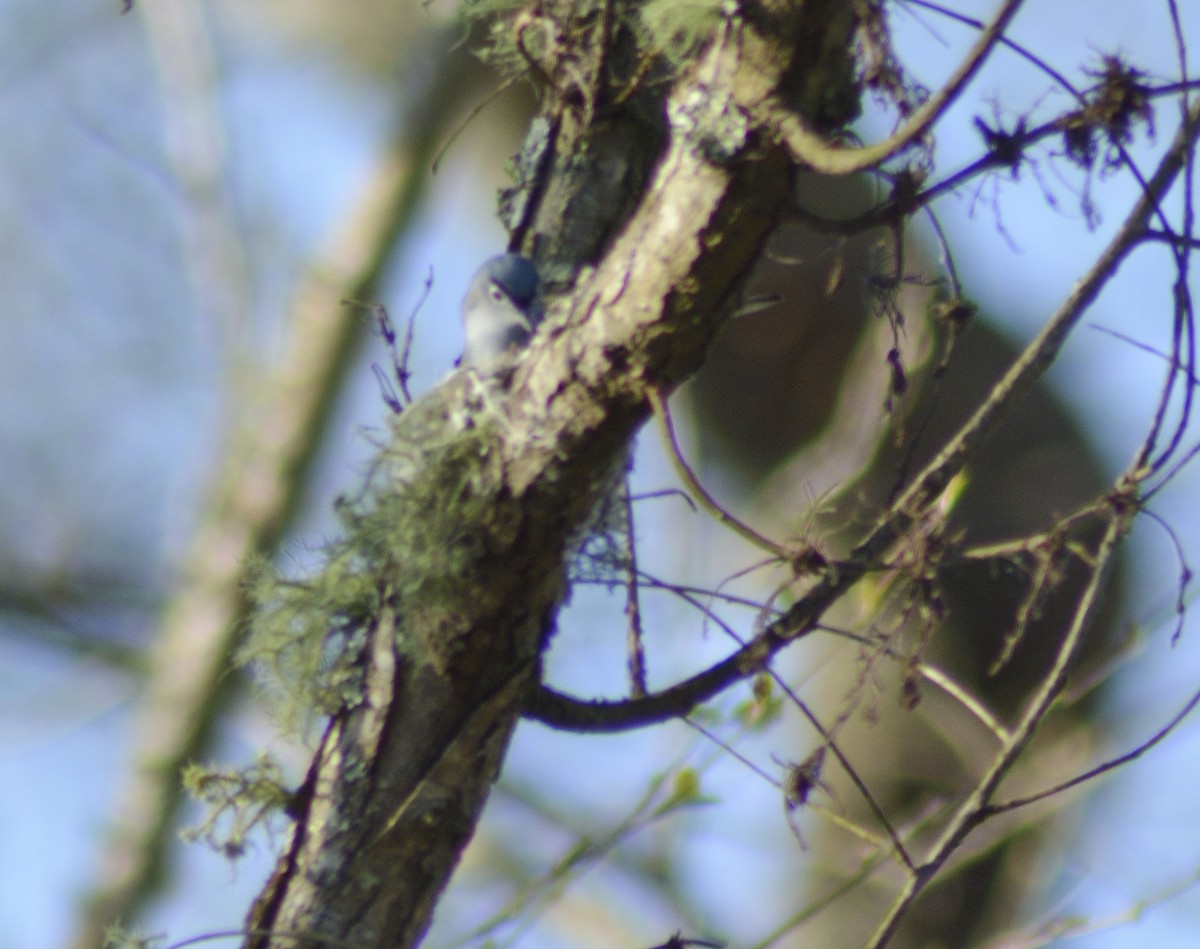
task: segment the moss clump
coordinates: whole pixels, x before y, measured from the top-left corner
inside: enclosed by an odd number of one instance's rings
[[[403,640],[404,613],[449,608],[461,594],[463,578],[486,553],[481,526],[495,509],[501,474],[495,449],[498,418],[487,404],[469,405],[464,415],[450,416],[444,399],[421,400],[396,419],[391,439],[376,458],[365,488],[358,497],[340,501],[337,509],[343,533],[322,550],[323,563],[306,577],[283,577],[272,563],[260,562],[251,569],[248,591],[253,607],[239,664],[252,664],[284,730],[304,731],[313,721],[361,703],[370,631],[385,605],[396,613],[397,649],[414,661],[426,661]]]

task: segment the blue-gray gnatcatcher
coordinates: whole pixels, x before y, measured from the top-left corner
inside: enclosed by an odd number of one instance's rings
[[[507,253],[487,260],[473,278],[463,302],[462,311],[465,342],[460,366],[478,368],[511,349],[523,347],[536,329],[544,314],[538,270],[531,260],[519,254]]]
[[[509,253],[488,259],[473,277],[462,305],[465,345],[459,366],[479,370],[501,355],[525,346],[544,317],[539,271],[531,260],[519,254]],[[623,453],[603,477],[609,483],[601,493],[601,497],[570,543],[576,576],[610,580],[620,566],[622,551],[628,548],[627,515],[623,490],[630,461],[629,453]]]

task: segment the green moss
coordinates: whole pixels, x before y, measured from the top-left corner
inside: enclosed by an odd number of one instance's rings
[[[506,75],[523,74],[529,67],[528,56],[536,57],[538,40],[542,33],[538,30],[524,30],[519,40],[514,20],[519,12],[530,6],[527,0],[463,0],[458,9],[459,18],[470,28],[481,27],[486,33],[486,37],[473,45],[479,58]]]
[[[185,840],[203,839],[215,849],[232,859],[244,853],[248,834],[271,814],[281,810],[286,806],[291,793],[283,786],[281,769],[269,756],[260,755],[256,763],[240,771],[225,770],[193,764],[184,769],[182,777],[184,788],[209,806],[202,824],[181,833]]]
[[[721,21],[724,0],[649,0],[639,10],[642,45],[650,52],[664,54],[676,64],[694,55],[698,50],[714,33]]]
[[[318,719],[361,704],[369,633],[383,606],[390,606],[397,614],[397,648],[418,663],[429,658],[414,654],[403,636],[405,613],[452,612],[462,592],[462,580],[487,553],[482,537],[496,535],[480,528],[495,518],[495,497],[501,473],[493,451],[499,419],[486,408],[456,426],[435,412],[424,418],[414,405],[377,458],[362,494],[337,505],[343,534],[321,550],[323,564],[306,577],[284,577],[267,561],[252,565],[247,591],[254,607],[237,661],[251,667],[283,729],[302,733]]]

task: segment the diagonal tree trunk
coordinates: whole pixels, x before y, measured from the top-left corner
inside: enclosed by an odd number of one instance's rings
[[[523,14],[513,27],[519,36],[570,37],[570,45],[542,50],[552,83],[547,118],[535,130],[514,223],[562,296],[550,322],[507,381],[507,393],[463,370],[400,415],[348,542],[375,549],[349,552],[362,586],[373,589],[369,639],[349,663],[361,671],[352,694],[336,708],[296,804],[293,838],[250,915],[248,946],[276,945],[266,933],[312,937],[299,945],[414,946],[429,925],[434,904],[474,827],[526,697],[538,680],[539,658],[566,592],[565,558],[649,409],[649,388],[669,392],[697,368],[722,319],[730,312],[788,196],[789,161],[765,128],[754,123],[787,78],[791,89],[809,65],[846,77],[846,4],[817,3],[714,24],[712,40],[659,103],[650,76],[633,96],[616,81],[653,68],[620,58],[629,24],[614,19],[614,6],[574,20],[568,3],[536,22]],[[646,115],[668,118],[664,142]],[[800,53],[829,49],[836,54],[803,59]],[[594,262],[572,286],[569,275]],[[335,557],[326,573],[346,568]]]

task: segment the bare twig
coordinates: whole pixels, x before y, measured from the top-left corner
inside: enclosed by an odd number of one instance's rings
[[[1016,761],[1065,682],[1069,667],[1081,642],[1117,550],[1137,510],[1132,498],[1136,491],[1136,480],[1126,480],[1123,491],[1114,494],[1110,520],[1096,552],[1096,565],[1079,599],[1070,625],[1058,648],[1054,662],[985,773],[948,821],[916,870],[909,875],[867,945],[869,949],[880,949],[888,943],[912,904],[970,832],[986,818],[988,805],[1000,782]]]
[[[667,400],[658,387],[649,387],[648,397],[661,428],[664,442],[668,449],[668,454],[681,480],[691,494],[705,510],[716,520],[756,546],[781,559],[790,561],[794,556],[786,547],[761,534],[748,525],[734,517],[707,492],[683,456],[675,431]]]
[[[955,71],[901,127],[884,141],[868,146],[849,148],[830,144],[808,126],[802,117],[782,103],[774,102],[760,119],[765,126],[775,128],[799,165],[828,175],[848,175],[878,167],[911,146],[928,133],[947,108],[952,105],[1003,37],[1003,33],[1022,5],[1023,0],[1006,0],[991,24],[986,28]]]
[[[636,697],[647,694],[646,666],[638,576],[637,554],[633,503],[628,472],[622,479],[619,503],[624,515],[627,550],[625,615],[627,620],[627,664],[630,676],[631,694]]]
[[[1137,243],[1149,218],[1161,213],[1158,204],[1175,181],[1200,131],[1200,112],[1195,105],[1127,219],[1090,269],[973,415],[896,501],[847,559],[831,566],[813,588],[751,641],[722,662],[668,689],[629,702],[581,702],[543,686],[533,697],[527,710],[533,717],[557,727],[594,731],[624,730],[684,715],[728,686],[761,669],[764,663],[783,647],[813,628],[827,608],[869,570],[939,496],[1008,410],[1053,363],[1070,332],[1115,273],[1119,264]]]

